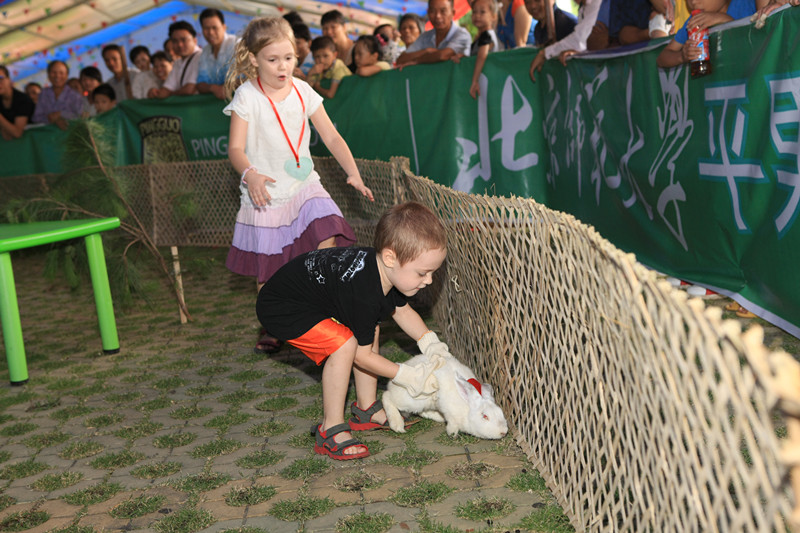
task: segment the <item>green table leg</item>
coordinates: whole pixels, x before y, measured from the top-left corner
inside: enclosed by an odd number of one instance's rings
[[[95,299],[103,349],[104,353],[109,354],[120,352],[114,312],[102,242],[100,234],[93,234],[85,237],[88,258]]]
[[[21,385],[28,381],[28,374],[21,325],[10,253],[0,253],[0,320],[2,320],[3,337],[6,351],[10,381],[12,385]]]

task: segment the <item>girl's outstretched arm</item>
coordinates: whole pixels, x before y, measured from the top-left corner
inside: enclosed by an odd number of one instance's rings
[[[371,190],[365,186],[351,152],[345,141],[336,129],[326,112],[323,105],[320,105],[318,109],[309,117],[325,145],[344,170],[347,176],[347,183],[352,186],[371,201],[375,201]]]

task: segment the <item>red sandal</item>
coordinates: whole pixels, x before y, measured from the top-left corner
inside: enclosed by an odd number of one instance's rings
[[[326,431],[321,430],[321,424],[314,429],[316,441],[314,448],[315,453],[328,456],[335,460],[347,460],[363,458],[369,456],[370,452],[363,443],[353,438],[340,442],[334,441],[334,436],[340,433],[351,431],[350,426],[346,423],[342,423],[331,427]],[[347,455],[344,451],[355,446],[363,447],[365,450],[361,452]]]

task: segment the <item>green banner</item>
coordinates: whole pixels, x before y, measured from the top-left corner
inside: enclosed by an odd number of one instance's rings
[[[763,30],[746,23],[711,34],[713,75],[691,80],[688,66],[666,70],[655,68],[658,49],[621,57],[569,61],[567,69],[550,64],[542,77],[543,124],[550,153],[547,206],[574,214],[619,247],[635,253],[641,262],[685,280],[697,282],[734,297],[755,313],[800,337],[800,285],[791,273],[800,261],[800,141],[798,134],[800,119],[800,11],[794,8],[769,18]]]
[[[465,192],[526,196],[577,216],[622,249],[635,253],[641,262],[682,279],[701,283],[733,297],[761,316],[800,337],[800,283],[791,281],[793,267],[800,262],[800,228],[796,222],[800,201],[800,27],[800,9],[787,9],[770,17],[762,30],[744,21],[711,34],[713,74],[692,80],[687,66],[666,70],[655,67],[661,43],[626,54],[586,55],[569,61],[566,68],[549,60],[534,85],[527,72],[535,50],[525,49],[489,55],[482,75],[480,96],[474,100],[468,94],[475,58],[386,72],[372,78],[345,77],[335,99],[325,101],[325,108],[357,158],[388,160],[391,156],[408,156],[413,172]],[[220,112],[225,103],[207,95],[160,100],[125,101],[113,112],[100,117],[117,135],[119,165],[163,160],[226,158],[229,119]],[[0,143],[1,176],[58,171],[59,148],[65,133],[50,126],[29,131],[20,140]],[[312,131],[312,154],[328,155]]]

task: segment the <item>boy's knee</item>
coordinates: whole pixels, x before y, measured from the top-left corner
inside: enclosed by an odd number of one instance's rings
[[[350,337],[347,341],[328,357],[328,361],[335,359],[338,361],[349,362],[351,364],[356,361],[358,343],[357,343],[355,337]]]

